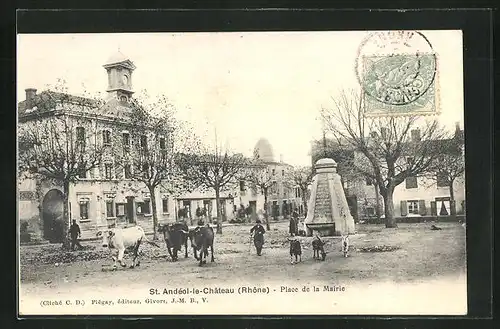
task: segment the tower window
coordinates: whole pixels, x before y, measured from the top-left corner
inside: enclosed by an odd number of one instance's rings
[[[76,129],[77,141],[81,142],[85,141],[85,128],[83,127],[77,127]]]
[[[106,145],[110,145],[111,143],[111,131],[109,130],[103,130],[103,144]]]
[[[144,149],[148,148],[147,147],[147,136],[143,135],[141,135],[140,138],[140,147]]]
[[[125,131],[122,135],[123,142],[123,146],[126,148],[128,148],[130,145],[130,134],[126,132]]]
[[[112,178],[112,165],[110,163],[106,163],[105,166],[105,177],[107,180],[111,180]]]
[[[120,95],[120,101],[125,102],[127,102],[128,101],[127,96],[122,95],[121,97]]]
[[[124,167],[124,175],[125,179],[131,179],[132,175],[131,170],[131,166],[130,164],[126,164]]]

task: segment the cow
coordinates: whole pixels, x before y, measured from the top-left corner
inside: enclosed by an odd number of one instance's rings
[[[191,244],[193,248],[194,257],[199,261],[199,267],[206,263],[206,257],[208,257],[208,247],[211,251],[211,262],[214,262],[214,254],[213,250],[214,236],[214,232],[212,228],[207,224],[206,226],[198,227],[190,231],[184,231],[184,233],[188,234]],[[200,251],[200,257],[197,256],[197,251]],[[202,258],[205,257],[205,260]]]
[[[324,250],[324,248],[325,242],[321,240],[319,236],[317,234],[316,237],[312,242],[313,252],[313,259],[320,259],[320,252],[321,254],[321,260],[324,261],[326,257],[326,253]]]
[[[348,257],[349,245],[349,234],[345,235],[342,235],[341,240],[341,252],[343,252],[343,256],[346,257]]]
[[[117,269],[117,260],[123,268],[127,265],[123,262],[124,250],[133,251],[134,255],[132,264],[130,268],[141,265],[139,261],[136,263],[139,247],[142,241],[144,241],[157,247],[161,247],[157,244],[148,240],[143,229],[137,225],[133,227],[125,228],[115,228],[104,231],[97,232],[96,236],[102,236],[102,248],[118,249],[118,259],[112,257],[114,262],[113,269]]]
[[[297,239],[292,239],[288,238],[288,239],[290,242],[290,258],[291,264],[294,264],[293,258],[295,255],[295,263],[299,262],[301,262],[301,253],[302,253],[301,249],[301,244],[299,240]]]
[[[181,250],[181,246],[184,246],[185,252],[185,258],[189,257],[188,256],[188,246],[187,242],[188,238],[188,234],[184,233],[184,232],[189,230],[187,224],[183,223],[172,223],[174,224],[161,225],[161,223],[158,227],[158,232],[163,234],[167,249],[168,252],[171,258],[174,262],[178,260],[177,252]]]

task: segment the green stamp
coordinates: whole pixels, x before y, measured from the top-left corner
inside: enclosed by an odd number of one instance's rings
[[[366,116],[395,115],[416,115],[433,114],[437,112],[436,95],[436,81],[437,63],[436,56],[428,40],[421,33],[408,31],[390,31],[371,34],[360,46],[356,62],[357,78],[363,90],[364,111]]]

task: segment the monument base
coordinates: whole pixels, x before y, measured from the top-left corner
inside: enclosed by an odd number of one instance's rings
[[[308,236],[312,236],[317,233],[321,236],[329,236],[340,235],[340,233],[336,232],[335,227],[335,223],[315,223],[313,224],[306,224],[306,235]]]

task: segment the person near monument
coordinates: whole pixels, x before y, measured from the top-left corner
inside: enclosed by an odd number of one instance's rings
[[[297,224],[295,216],[291,216],[293,217],[290,217],[289,226],[289,232],[290,236],[294,236],[297,235],[298,231],[297,230]]]
[[[263,226],[262,227],[261,222],[258,218],[255,225],[251,228],[250,232],[251,236],[253,234],[254,245],[258,256],[261,256],[262,249],[264,242],[264,238],[265,230]]]

